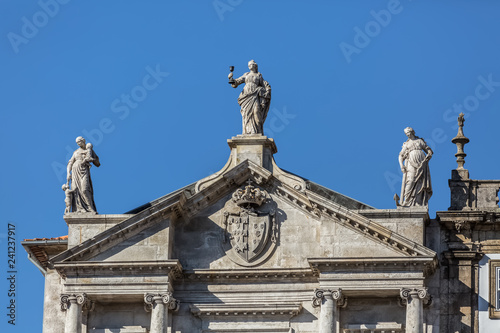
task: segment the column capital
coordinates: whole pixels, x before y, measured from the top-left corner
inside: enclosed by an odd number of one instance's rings
[[[423,288],[401,288],[400,291],[400,297],[401,305],[407,305],[409,301],[410,301],[417,298],[422,300],[425,306],[426,305],[430,305],[432,301],[432,296],[428,293],[428,289],[425,287]]]
[[[148,312],[158,304],[163,304],[167,305],[168,309],[176,312],[179,308],[179,301],[174,298],[172,292],[162,292],[160,293],[145,293],[144,296],[145,308]]]
[[[78,294],[61,294],[60,297],[60,301],[61,309],[62,311],[66,311],[70,306],[74,304],[83,306],[87,304],[89,300],[86,294],[87,293],[82,293]]]
[[[315,289],[314,294],[312,298],[312,303],[313,307],[317,307],[321,306],[322,302],[322,301],[325,297],[333,299],[337,304],[338,307],[345,307],[347,304],[347,298],[342,294],[342,290],[343,289],[340,288],[336,289]]]

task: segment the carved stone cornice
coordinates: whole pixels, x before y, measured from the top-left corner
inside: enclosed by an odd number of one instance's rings
[[[205,281],[209,280],[211,281],[215,280],[224,281],[229,280],[233,283],[238,281],[261,280],[299,280],[303,281],[305,279],[317,281],[317,275],[309,268],[293,268],[289,269],[271,268],[268,269],[256,268],[250,269],[242,269],[220,270],[212,269],[186,270],[182,273],[185,280],[201,280]]]
[[[378,271],[382,272],[387,271],[400,271],[404,272],[413,271],[422,271],[425,278],[426,277],[432,275],[435,271],[438,264],[436,255],[432,257],[394,257],[372,258],[308,258],[309,265],[316,275],[328,272],[344,272],[365,271],[367,267],[374,271]]]
[[[481,211],[461,211],[457,212],[437,212],[437,216],[441,226],[445,229],[450,231],[451,233],[460,234],[468,238],[471,238],[476,225],[483,224],[486,220],[486,216],[487,214]]]
[[[326,289],[317,289],[314,291],[314,295],[312,298],[312,306],[315,307],[320,307],[325,296],[330,296],[331,294],[332,299],[336,302],[338,307],[346,307],[347,305],[347,298],[342,294],[342,290],[343,289],[340,288],[336,289],[332,289],[334,290]]]
[[[61,294],[60,297],[60,302],[61,310],[64,311],[68,310],[73,304],[84,306],[86,306],[89,308],[93,308],[90,301],[85,293],[82,293],[78,294]]]
[[[182,277],[182,267],[180,263],[176,258],[172,260],[142,261],[134,262],[127,262],[123,261],[115,262],[67,262],[55,264],[54,267],[58,272],[62,276],[65,278],[69,276],[95,276],[97,272],[102,276],[110,275],[114,276],[125,275],[129,276],[132,274],[159,275],[168,275],[170,279],[174,280]]]
[[[400,305],[402,305],[406,306],[411,299],[418,298],[422,300],[424,305],[430,305],[432,302],[432,296],[428,293],[428,289],[424,287],[425,288],[401,288],[400,293]]]
[[[478,264],[484,255],[483,252],[467,250],[463,250],[452,250],[443,252],[443,256],[447,259],[448,263],[455,263],[460,266],[464,265],[469,266]]]
[[[174,311],[178,311],[180,304],[180,302],[174,298],[172,292],[164,292],[160,293],[144,293],[145,310],[149,312],[153,309],[156,305],[161,303],[166,305],[169,310]]]
[[[194,315],[199,317],[208,316],[249,316],[247,317],[256,316],[286,316],[290,318],[299,314],[302,309],[302,305],[297,303],[279,303],[275,304],[194,304],[190,306],[191,311]]]

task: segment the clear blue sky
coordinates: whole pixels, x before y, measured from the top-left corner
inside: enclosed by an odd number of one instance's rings
[[[433,147],[435,153],[430,163],[434,194],[430,202],[430,216],[449,207],[448,179],[455,165],[456,146],[449,141],[457,134],[456,123],[459,107],[466,113],[465,134],[472,140],[466,147],[466,165],[473,179],[499,179],[500,69],[500,1],[433,1],[429,0],[373,1],[259,1],[255,0],[179,1],[62,1],[16,1],[0,0],[0,60],[1,121],[0,142],[3,160],[1,167],[0,280],[0,332],[42,332],[43,279],[18,242],[18,314],[16,327],[6,324],[6,231],[8,221],[17,225],[17,239],[65,236],[68,229],[63,219],[65,166],[79,134],[93,143],[102,165],[91,169],[98,212],[119,214],[220,170],[230,154],[225,140],[242,132],[237,97],[241,88],[233,89],[227,84],[228,65],[234,65],[237,77],[247,71],[247,62],[254,58],[273,91],[271,108],[264,131],[276,140],[279,152],[274,156],[279,166],[377,208],[394,208],[393,195],[400,190],[400,174],[397,157],[405,137],[403,129],[409,125]]]

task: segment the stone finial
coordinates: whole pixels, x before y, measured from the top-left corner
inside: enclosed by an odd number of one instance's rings
[[[463,129],[465,119],[464,118],[464,114],[461,112],[458,118],[458,123],[459,127],[457,136],[452,139],[451,142],[457,145],[457,152],[455,155],[457,158],[457,172],[453,174],[452,178],[468,179],[469,175],[468,174],[468,170],[464,169],[465,157],[468,155],[464,153],[464,145],[468,143],[469,139],[464,136]]]

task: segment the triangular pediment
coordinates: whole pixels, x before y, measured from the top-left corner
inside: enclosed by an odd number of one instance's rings
[[[248,160],[241,163],[212,179],[208,185],[194,190],[192,186],[176,191],[154,202],[149,206],[133,215],[129,218],[118,224],[52,258],[51,263],[58,264],[105,260],[113,260],[113,255],[121,251],[129,251],[133,253],[133,249],[127,250],[127,246],[131,247],[147,239],[160,224],[181,219],[188,221],[200,212],[216,203],[250,180],[251,181],[291,207],[319,223],[335,225],[346,234],[346,239],[355,237],[363,239],[368,248],[372,249],[371,253],[378,256],[405,257],[434,257],[435,253],[424,246],[410,240],[388,229],[356,212],[345,207],[316,192],[300,186],[290,186],[290,182],[284,182],[284,172],[280,170],[282,174],[280,178],[276,177],[272,172]],[[292,181],[298,182],[299,177],[293,175]],[[354,253],[360,253],[353,247],[350,256]]]

